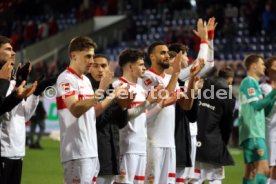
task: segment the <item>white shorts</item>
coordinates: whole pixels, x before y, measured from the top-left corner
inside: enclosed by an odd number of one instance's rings
[[[176,161],[175,148],[170,148],[148,147],[148,151],[146,173],[146,183],[153,184],[168,184],[175,183],[176,175]]]
[[[115,175],[102,175],[97,177],[97,180],[96,184],[113,184],[115,179]]]
[[[96,182],[97,176],[99,172],[99,164],[98,157],[92,157],[94,158],[90,158],[78,159],[69,161],[62,163],[64,170],[64,183],[67,184],[77,183],[86,184],[95,184]]]
[[[120,183],[130,183],[128,184],[136,183],[136,184],[140,183],[144,183],[145,178],[146,160],[146,155],[136,154],[123,154],[125,155],[121,155],[120,162],[120,174],[115,177],[115,182]]]
[[[268,156],[269,166],[276,166],[276,140],[269,140],[267,141],[268,149]]]
[[[211,180],[221,180],[225,178],[224,169],[224,167],[222,166],[217,166],[210,164],[200,162],[196,162],[196,168],[200,169],[200,181]]]
[[[191,155],[192,167],[177,167],[176,170],[177,175],[176,182],[178,184],[179,184],[183,183],[192,179],[198,179],[200,176],[200,174],[196,168],[195,170],[195,161],[196,153],[197,141],[196,136],[191,136]]]

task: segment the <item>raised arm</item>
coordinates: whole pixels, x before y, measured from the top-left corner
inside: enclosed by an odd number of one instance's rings
[[[200,59],[204,59],[204,64],[206,65],[202,69],[197,75],[201,77],[202,76],[208,72],[213,66],[214,68],[214,48],[213,43],[216,24],[214,16],[208,20],[208,22],[207,26],[204,24],[207,24],[200,19],[198,21],[198,30],[193,32],[201,39],[201,41],[200,48],[197,59],[194,61],[198,63]],[[188,67],[180,70],[179,79],[183,81],[185,81],[189,79],[189,73],[192,66]],[[207,42],[207,38],[208,36],[208,40]]]

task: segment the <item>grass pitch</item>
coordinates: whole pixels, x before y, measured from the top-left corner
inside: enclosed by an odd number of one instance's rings
[[[26,146],[26,157],[24,158],[23,165],[22,184],[63,184],[63,172],[62,167],[60,162],[59,147],[59,142],[51,140],[48,138],[44,138],[41,143],[44,149],[42,150],[36,150],[30,149]],[[222,184],[235,184],[242,183],[243,169],[244,165],[243,164],[243,158],[241,149],[230,149],[230,150],[233,157],[235,161],[236,165],[234,166],[225,167],[225,178]]]

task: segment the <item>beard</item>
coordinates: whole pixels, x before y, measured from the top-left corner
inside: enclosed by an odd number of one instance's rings
[[[158,64],[161,68],[166,69],[167,69],[171,66],[170,65],[169,63],[165,63],[159,62]]]

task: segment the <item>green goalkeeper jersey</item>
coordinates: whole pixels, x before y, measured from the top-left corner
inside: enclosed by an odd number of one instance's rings
[[[257,101],[263,98],[262,93],[257,80],[250,76],[248,76],[242,80],[240,87],[240,94],[239,98],[241,106],[240,108],[239,115],[239,142],[240,144],[244,141],[249,138],[265,138],[265,118],[264,109],[258,110],[255,109],[252,104],[249,103],[256,101]]]

